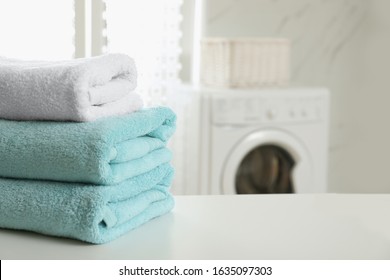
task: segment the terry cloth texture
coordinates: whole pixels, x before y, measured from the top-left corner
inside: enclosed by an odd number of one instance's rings
[[[0,179],[0,227],[4,228],[26,230],[54,236],[67,237],[98,244],[105,243],[114,239],[154,218],[170,211],[174,205],[174,201],[168,190],[173,174],[173,168],[168,164],[164,164],[148,172],[123,182],[117,185],[107,186],[94,186],[56,182],[25,180]]]
[[[64,61],[22,61],[0,57],[0,118],[19,120],[44,120],[67,121],[92,121],[102,117],[127,114],[143,107],[142,98],[132,91],[136,88],[137,74],[133,59],[124,54],[108,54],[102,56]]]
[[[176,117],[171,109],[164,107],[157,107],[141,110],[124,116],[110,117],[91,122],[82,123],[68,122],[18,121],[0,120],[0,177],[78,182],[106,185],[115,184],[151,170],[161,164],[171,160],[171,152],[164,146],[174,132]]]

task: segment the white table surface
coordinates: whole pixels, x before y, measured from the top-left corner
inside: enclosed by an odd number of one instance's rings
[[[132,231],[115,241],[102,245],[92,245],[74,240],[51,237],[26,232],[0,229],[0,259],[390,259],[390,195],[336,194],[308,195],[182,196],[176,197],[176,207],[171,213],[156,219]]]

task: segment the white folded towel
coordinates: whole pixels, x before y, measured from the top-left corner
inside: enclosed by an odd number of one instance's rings
[[[4,58],[0,57],[0,118],[19,120],[46,120],[69,121],[92,121],[101,117],[126,114],[139,109],[144,105],[139,95],[133,92],[136,87],[137,74],[133,59],[124,54],[109,54],[102,56],[64,61],[24,61]]]

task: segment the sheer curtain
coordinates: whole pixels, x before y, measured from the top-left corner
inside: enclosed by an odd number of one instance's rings
[[[10,57],[24,59],[69,59],[73,57],[74,53],[74,5],[73,1],[54,0],[0,0],[0,56]]]
[[[145,102],[149,105],[166,104],[170,88],[174,87],[179,81],[178,77],[180,69],[179,57],[181,50],[179,45],[179,41],[181,36],[180,27],[181,16],[180,7],[183,0],[105,0],[106,11],[104,18],[106,22],[106,28],[103,32],[107,39],[107,45],[104,52],[121,52],[126,53],[135,58],[139,74],[138,86],[138,90],[144,97]]]

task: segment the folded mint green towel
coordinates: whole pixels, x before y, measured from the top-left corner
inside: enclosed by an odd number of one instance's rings
[[[73,238],[92,243],[99,244],[110,241],[137,227],[153,218],[169,212],[173,207],[174,201],[168,190],[173,174],[173,168],[168,164],[164,164],[151,171],[113,186],[92,186],[80,184],[30,180],[0,179],[0,228],[27,230],[49,235]]]
[[[83,123],[20,121],[0,120],[0,177],[78,182],[109,185],[118,183],[148,171],[163,163],[170,161],[171,153],[165,147],[167,140],[174,134],[176,116],[169,108],[159,107],[146,109],[124,116],[104,118],[94,122]]]

